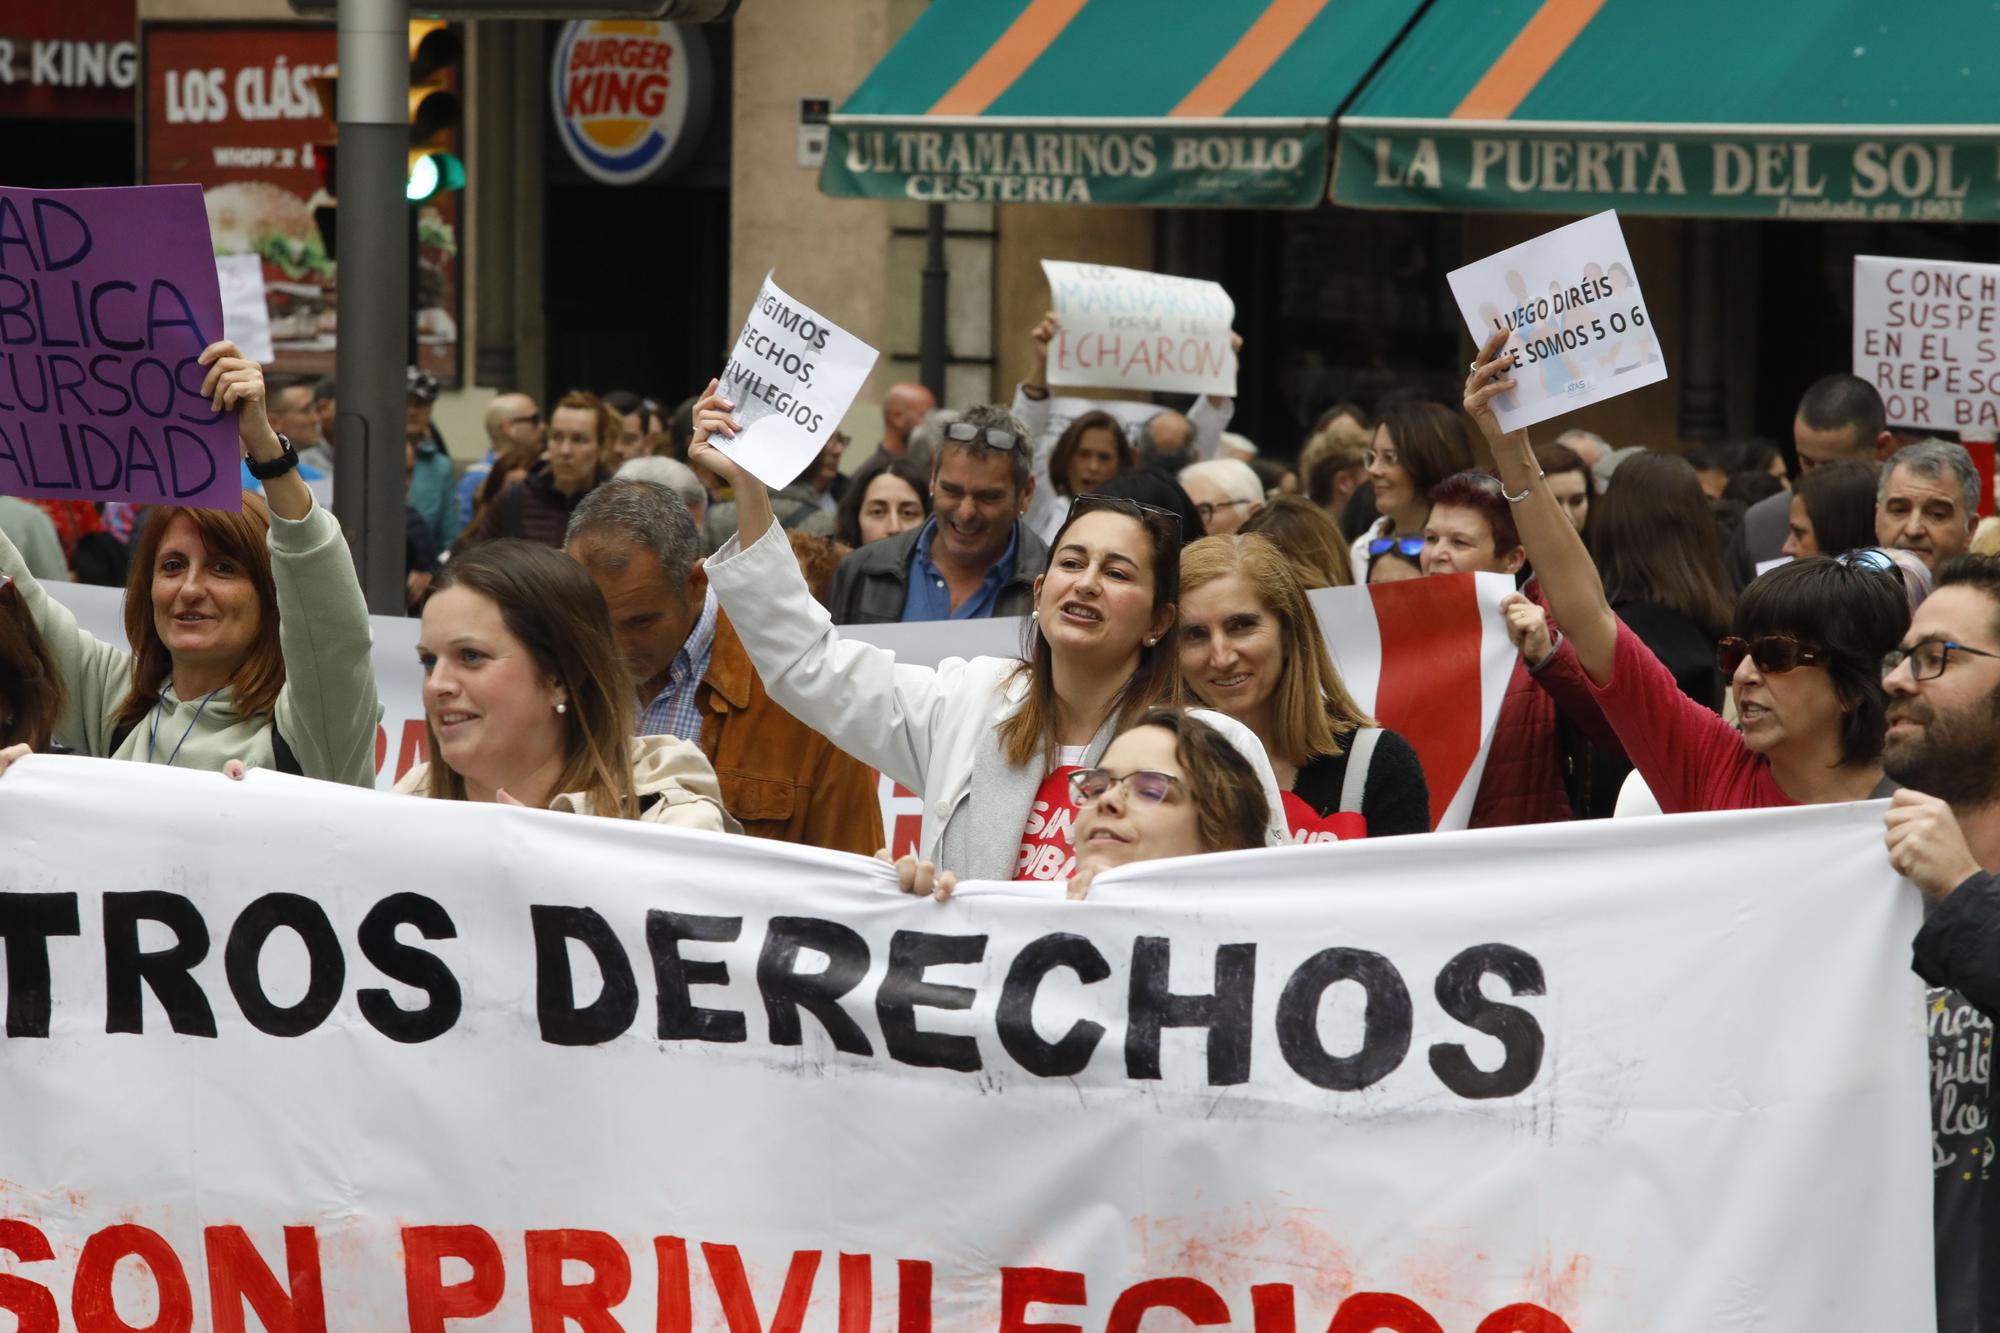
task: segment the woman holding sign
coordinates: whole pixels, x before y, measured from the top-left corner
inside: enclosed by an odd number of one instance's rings
[[[739,532],[706,563],[708,577],[774,700],[843,749],[918,793],[924,801],[919,856],[970,878],[1060,880],[1071,875],[1073,806],[1068,788],[1070,770],[1097,764],[1114,734],[1153,706],[1177,701],[1180,680],[1172,640],[1181,538],[1174,516],[1127,501],[1078,497],[1060,528],[1047,572],[1035,581],[1026,659],[948,659],[935,668],[899,665],[891,651],[842,638],[806,588],[761,482],[710,441],[742,429],[713,382],[697,411],[690,459],[724,476],[738,499]],[[1027,449],[1026,439],[975,443],[947,448]]]
[[[1717,666],[1731,680],[1742,732],[1682,692],[1671,673],[1613,611],[1591,557],[1541,475],[1526,432],[1505,433],[1491,401],[1515,387],[1512,357],[1500,355],[1504,334],[1496,334],[1481,350],[1465,385],[1465,406],[1491,442],[1505,492],[1553,617],[1573,646],[1594,697],[1665,813],[1850,801],[1885,794],[1880,757],[1886,725],[1879,664],[1908,628],[1910,612],[1899,580],[1870,568],[1819,557],[1796,560],[1753,581],[1735,607],[1732,635],[1721,639]]]
[[[60,736],[85,754],[216,771],[232,760],[360,786],[373,786],[378,704],[367,610],[342,530],[297,474],[297,455],[267,421],[262,369],[227,342],[217,342],[198,358],[207,371],[201,390],[217,411],[234,411],[244,455],[265,487],[264,498],[245,493],[241,512],[154,506],[132,553],[124,607],[130,650],[95,640],[28,575],[14,546],[0,536],[0,572],[10,576],[51,650],[71,697]]]

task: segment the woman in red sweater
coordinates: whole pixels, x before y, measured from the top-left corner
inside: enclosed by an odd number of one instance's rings
[[[1721,640],[1717,664],[1729,681],[1741,721],[1741,731],[1682,693],[1671,674],[1612,611],[1586,548],[1542,479],[1526,431],[1508,434],[1500,428],[1491,400],[1516,386],[1498,334],[1483,347],[1465,386],[1465,408],[1490,440],[1508,501],[1553,617],[1562,627],[1606,719],[1666,813],[1851,801],[1882,794],[1881,752],[1885,727],[1879,665],[1909,627],[1909,609],[1900,581],[1870,568],[1818,557],[1795,561],[1755,580],[1738,600],[1730,636]]]

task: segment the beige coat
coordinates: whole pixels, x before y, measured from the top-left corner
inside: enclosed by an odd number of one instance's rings
[[[631,750],[636,791],[644,807],[641,822],[740,834],[741,826],[723,807],[717,775],[699,747],[673,736],[646,736],[632,739]],[[395,786],[395,793],[426,797],[429,764],[416,764]],[[567,813],[594,814],[588,793],[560,793],[550,801],[548,809]]]

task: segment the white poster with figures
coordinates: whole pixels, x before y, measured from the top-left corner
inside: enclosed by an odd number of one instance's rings
[[[1450,273],[1447,278],[1476,346],[1483,346],[1497,331],[1508,334],[1504,349],[1515,357],[1514,390],[1493,400],[1500,425],[1511,432],[1666,379],[1667,367],[1615,211],[1607,211],[1563,227]]]
[[[1232,345],[1234,301],[1218,283],[1101,265],[1043,260],[1053,309],[1061,324],[1049,348],[1047,376],[1049,385],[1160,391],[1236,397],[1237,361]]]
[[[2000,265],[1857,255],[1854,268],[1853,374],[1874,384],[1883,397],[1889,426],[1937,431],[1990,432],[2000,428]]]
[[[858,394],[879,355],[877,350],[786,294],[768,273],[720,377],[721,393],[734,404],[733,415],[745,426],[733,441],[718,437],[713,443],[774,490],[790,484],[817,456]]]

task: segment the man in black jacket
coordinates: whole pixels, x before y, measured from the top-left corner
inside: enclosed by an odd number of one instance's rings
[[[1033,583],[1047,566],[1048,548],[1021,520],[1032,492],[1032,442],[1020,420],[999,406],[979,404],[943,428],[944,440],[931,469],[932,515],[920,528],[864,546],[845,558],[835,575],[829,598],[832,617],[837,625],[1020,616],[1031,610]]]
[[[1948,561],[1939,569],[1937,589],[1918,609],[1901,647],[1884,663],[1889,725],[1883,757],[1885,773],[1906,786],[1895,795],[1886,822],[1890,863],[1926,893],[1928,918],[1914,941],[1915,969],[1930,984],[1939,1327],[1945,1333],[1989,1333],[2000,1326],[2000,1180],[1993,1179],[1995,1086],[1991,1078],[1993,1016],[2000,1013],[2000,875],[2000,772],[2000,558],[1969,556]]]

